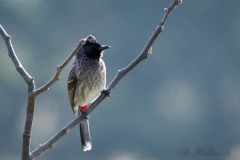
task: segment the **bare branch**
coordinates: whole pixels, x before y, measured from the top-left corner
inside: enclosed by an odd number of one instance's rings
[[[53,148],[54,144],[62,137],[66,135],[67,135],[68,131],[74,127],[78,124],[79,124],[82,117],[79,116],[79,121],[75,121],[74,123],[70,123],[66,126],[60,131],[51,139],[42,145],[39,145],[39,146],[38,150],[32,152],[32,154],[30,154],[30,159],[34,159],[34,157],[37,157],[44,153],[46,151],[52,148]],[[43,86],[35,90],[34,91],[32,95],[34,98],[43,92],[48,90],[50,86],[60,79],[60,75],[62,70],[63,70],[73,57],[85,43],[85,39],[81,39],[79,43],[75,50],[71,53],[67,59],[59,66],[57,68],[56,74],[54,75],[50,81],[49,81]],[[49,147],[46,147],[47,146]]]
[[[82,41],[81,39],[77,47],[76,48],[63,63],[63,64],[57,67],[57,69],[56,73],[52,78],[52,79],[48,81],[45,85],[35,90],[33,93],[34,96],[37,96],[43,92],[49,89],[50,86],[60,79],[60,76],[61,72],[63,69],[70,61],[82,46],[84,45],[85,41],[83,38]]]
[[[29,160],[30,158],[30,152],[31,136],[32,130],[33,118],[35,106],[35,97],[33,97],[29,96],[28,99],[27,108],[27,112],[26,117],[24,130],[23,135],[22,152],[22,160]]]
[[[8,52],[8,56],[10,57],[16,68],[16,69],[22,77],[27,84],[32,83],[33,79],[24,68],[20,62],[18,58],[15,53],[14,49],[13,49],[11,41],[11,37],[7,34],[3,27],[0,24],[0,33],[5,42]]]
[[[110,84],[108,86],[106,89],[107,90],[110,92],[111,92],[121,79],[127,74],[142,61],[150,56],[151,52],[151,47],[161,32],[163,31],[164,25],[169,15],[175,7],[181,3],[182,3],[182,0],[174,0],[172,4],[166,9],[166,8],[164,9],[165,13],[164,17],[163,18],[158,26],[151,37],[141,53],[140,53],[138,57],[126,67],[118,71],[117,74]],[[91,104],[89,108],[86,112],[89,114],[97,107],[99,103],[105,99],[108,95],[103,93]]]
[[[151,53],[150,49],[152,45],[163,30],[163,26],[169,15],[176,6],[182,2],[181,0],[174,0],[172,4],[166,9],[164,9],[165,13],[165,14],[162,20],[159,25],[154,32],[150,39],[146,45],[143,50],[135,60],[126,67],[118,71],[116,76],[108,86],[106,89],[107,91],[111,92],[113,88],[117,85],[120,80],[143,60],[148,58]],[[41,145],[31,153],[31,158],[35,158],[39,156],[45,152],[45,151],[49,150],[64,136],[73,128],[81,122],[82,118],[82,116],[78,116],[71,122],[66,126],[63,128],[55,135],[45,143]],[[100,96],[92,103],[87,111],[86,112],[88,116],[108,95],[109,94],[104,94],[107,92],[102,92]]]
[[[0,24],[0,33],[5,42],[8,52],[8,54],[14,64],[16,68],[16,69],[22,77],[26,83],[28,87],[28,97],[27,112],[24,130],[23,135],[22,154],[22,159],[29,159],[30,157],[30,147],[31,137],[31,133],[33,118],[34,108],[35,102],[35,98],[31,96],[30,96],[33,91],[35,88],[35,83],[33,79],[28,73],[25,69],[20,62],[13,49],[10,37],[6,32],[2,26]]]
[[[70,130],[74,128],[76,126],[82,121],[83,117],[84,116],[79,116],[77,117],[72,121],[64,127],[56,134],[53,137],[43,144],[42,145],[40,144],[38,148],[33,151],[32,151],[31,155],[31,159],[41,156],[42,154],[48,150],[52,149],[58,140],[59,140],[64,136],[68,134]]]
[[[22,152],[22,160],[26,160],[31,159],[30,154],[31,135],[32,131],[33,118],[35,106],[35,101],[37,96],[48,89],[49,87],[59,79],[60,74],[62,70],[69,62],[79,49],[84,45],[85,41],[84,39],[80,41],[78,45],[71,55],[63,62],[63,64],[57,67],[57,71],[54,77],[48,82],[43,86],[38,89],[35,90],[35,84],[34,80],[27,72],[18,59],[16,55],[12,46],[10,37],[6,32],[2,26],[0,24],[0,33],[5,42],[6,46],[8,50],[8,54],[15,66],[17,71],[18,71],[27,84],[28,88],[28,97],[27,110],[25,124],[23,135]]]

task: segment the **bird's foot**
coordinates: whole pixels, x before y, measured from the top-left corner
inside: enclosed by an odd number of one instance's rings
[[[81,115],[86,118],[88,119],[88,115],[87,112],[80,110],[80,115]]]
[[[87,107],[79,107],[79,114],[84,116],[85,117],[89,116],[88,115],[86,111],[88,109],[88,105]]]
[[[105,90],[102,90],[102,94],[104,94],[108,97],[110,98],[111,97],[110,92],[111,94],[111,90],[107,89],[103,89]]]

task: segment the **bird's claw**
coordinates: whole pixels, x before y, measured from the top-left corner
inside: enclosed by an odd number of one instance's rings
[[[84,116],[84,117],[88,118],[88,115],[86,111],[81,111],[83,110],[79,109],[80,115]]]
[[[111,90],[108,89],[104,89],[102,92],[102,94],[104,94],[108,97],[110,98],[111,97],[110,92],[111,94]]]

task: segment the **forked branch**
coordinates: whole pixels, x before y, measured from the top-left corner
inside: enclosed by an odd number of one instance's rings
[[[77,47],[76,48],[63,63],[62,65],[58,66],[55,74],[52,78],[52,79],[47,82],[46,84],[41,87],[40,87],[33,92],[33,95],[36,96],[37,96],[43,92],[49,89],[50,86],[60,79],[60,76],[61,72],[66,66],[78,51],[83,45],[84,45],[85,41],[83,38],[82,41],[81,39]]]
[[[4,41],[7,48],[8,54],[8,55],[11,59],[16,68],[16,69],[22,77],[27,84],[32,83],[33,78],[31,77],[22,65],[15,53],[14,49],[11,42],[11,38],[0,24],[0,33]]]
[[[15,66],[17,70],[22,77],[26,83],[28,87],[28,96],[27,113],[25,122],[25,126],[23,134],[22,155],[22,160],[29,160],[38,157],[48,150],[52,148],[60,139],[67,135],[69,131],[80,123],[83,117],[81,115],[77,117],[71,122],[64,127],[58,132],[50,139],[46,142],[38,147],[34,151],[30,152],[31,136],[33,118],[35,105],[35,101],[38,95],[49,89],[56,81],[60,79],[61,72],[85,42],[85,40],[81,40],[76,48],[63,63],[62,65],[58,66],[55,74],[46,84],[39,88],[35,89],[35,83],[33,78],[28,73],[22,65],[16,55],[12,46],[10,36],[6,32],[0,24],[0,33],[5,42],[8,52],[8,54]],[[111,92],[121,79],[133,69],[141,62],[149,57],[152,52],[152,48],[151,47],[159,35],[163,30],[164,25],[168,17],[172,11],[176,6],[182,2],[182,0],[173,0],[173,3],[169,7],[164,9],[165,13],[163,18],[157,27],[153,34],[144,48],[137,58],[126,67],[118,71],[115,77],[106,89],[109,92]],[[109,95],[105,93],[107,92],[102,92],[100,96],[94,101],[86,112],[88,115]]]
[[[115,77],[106,89],[109,92],[111,92],[121,79],[127,74],[143,60],[148,58],[152,52],[152,51],[151,47],[159,35],[163,30],[163,27],[167,19],[167,18],[174,8],[182,2],[181,0],[174,0],[172,4],[166,9],[164,9],[165,13],[165,14],[163,18],[151,37],[141,53],[140,53],[138,57],[126,67],[122,69],[120,69]],[[34,158],[39,156],[45,152],[46,151],[52,148],[57,142],[59,140],[69,132],[69,131],[80,123],[83,117],[81,115],[77,117],[71,122],[63,128],[54,136],[45,143],[36,149],[32,152],[31,153],[31,157]],[[100,96],[91,104],[89,108],[86,112],[88,115],[109,95],[104,93],[106,93],[107,92],[102,92]]]

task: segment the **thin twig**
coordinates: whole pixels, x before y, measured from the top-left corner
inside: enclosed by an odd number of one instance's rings
[[[31,137],[33,120],[35,105],[35,101],[37,96],[48,89],[48,88],[58,80],[59,80],[61,72],[63,69],[82,46],[85,42],[85,39],[81,40],[76,48],[63,63],[63,64],[57,67],[57,71],[54,77],[48,82],[43,86],[35,90],[35,84],[34,80],[28,73],[25,69],[20,62],[13,49],[10,37],[6,32],[2,26],[0,24],[0,34],[4,40],[7,48],[8,50],[8,54],[14,64],[16,68],[16,69],[22,77],[26,83],[28,87],[28,97],[27,110],[25,124],[23,135],[22,152],[22,160],[27,160],[31,159],[30,155],[30,151]]]
[[[28,73],[22,65],[15,53],[14,49],[13,49],[10,36],[9,36],[1,25],[0,26],[0,33],[5,42],[8,52],[8,54],[20,75],[21,75],[28,87],[28,94],[27,113],[25,123],[24,131],[23,134],[22,153],[22,159],[25,160],[30,158],[30,148],[31,136],[33,117],[35,101],[35,98],[31,96],[31,94],[35,88],[35,83],[33,78]]]
[[[163,31],[164,25],[168,17],[174,8],[182,2],[181,0],[174,0],[172,4],[166,9],[166,8],[164,9],[165,13],[164,17],[163,18],[156,29],[146,45],[143,50],[136,59],[132,62],[126,67],[122,69],[120,69],[115,77],[111,82],[106,89],[107,90],[110,92],[111,92],[121,79],[127,74],[142,61],[150,56],[151,52],[150,49],[153,44],[161,32]],[[99,103],[105,99],[108,95],[103,92],[102,93],[92,104],[86,112],[89,114],[96,108]]]
[[[36,96],[37,96],[43,92],[49,89],[50,86],[61,78],[60,77],[61,72],[74,56],[83,45],[85,42],[85,40],[83,39],[81,40],[80,41],[77,47],[76,48],[63,63],[62,65],[58,66],[55,74],[52,78],[52,79],[47,82],[46,84],[41,87],[40,87],[33,92],[33,95]]]
[[[16,55],[14,50],[12,46],[11,39],[11,38],[0,24],[0,33],[2,37],[3,38],[7,48],[8,52],[8,56],[10,57],[16,68],[16,69],[22,77],[27,84],[32,83],[31,81],[33,80],[33,79],[24,68]]]
[[[31,159],[35,159],[33,158],[38,157],[40,156],[45,152],[53,148],[57,141],[61,139],[62,137],[67,135],[71,129],[72,129],[80,123],[83,117],[84,116],[79,116],[77,117],[72,121],[64,127],[50,139],[48,141],[41,145],[41,143],[38,148],[33,151],[32,151],[31,155]]]
[[[108,86],[106,90],[110,92],[111,92],[113,88],[117,85],[120,80],[143,60],[148,58],[151,53],[149,50],[152,45],[155,41],[156,39],[163,30],[163,26],[169,15],[176,6],[182,2],[181,0],[174,0],[172,4],[166,9],[165,10],[165,14],[162,20],[159,25],[154,32],[150,39],[146,45],[143,50],[135,60],[126,67],[118,71],[116,76]],[[45,152],[45,151],[49,150],[64,136],[73,128],[81,122],[82,118],[82,116],[78,116],[71,122],[63,128],[54,136],[45,143],[41,145],[31,153],[31,158],[35,158],[39,156]],[[105,98],[109,95],[104,93],[106,93],[107,92],[102,92],[100,96],[94,101],[86,112],[89,115]]]

